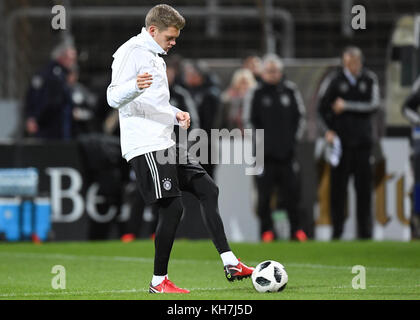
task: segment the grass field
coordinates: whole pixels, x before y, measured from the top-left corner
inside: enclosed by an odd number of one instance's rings
[[[281,300],[314,299],[373,299],[377,300],[392,299],[420,299],[420,241],[407,243],[362,241],[350,242],[279,242],[267,244],[233,243],[231,248],[246,264],[253,265],[268,259],[279,261],[284,264],[289,276],[287,288],[282,293],[256,293],[249,278],[239,282],[230,283],[225,279],[220,258],[210,241],[195,241],[177,240],[174,245],[169,268],[170,277],[178,286],[190,289],[191,293],[187,295],[152,295],[147,292],[153,269],[153,256],[154,250],[152,241],[139,241],[124,243],[117,241],[87,242],[47,243],[39,245],[28,243],[0,243],[0,299],[134,299],[138,300],[181,299],[209,300],[228,299],[242,300],[273,299]],[[352,289],[352,280],[356,275],[351,272],[354,265],[363,265],[366,269],[366,289]],[[55,275],[51,272],[54,265],[62,265],[65,269],[66,289],[52,289],[52,280]]]

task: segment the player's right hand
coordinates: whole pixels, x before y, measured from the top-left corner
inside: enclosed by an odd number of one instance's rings
[[[345,110],[345,102],[342,98],[338,97],[335,101],[333,105],[333,111],[338,115],[344,112]]]
[[[137,76],[137,85],[139,89],[145,89],[150,87],[153,79],[151,74],[148,74],[147,72],[143,74]]]

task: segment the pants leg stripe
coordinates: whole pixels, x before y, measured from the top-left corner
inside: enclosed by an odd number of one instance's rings
[[[156,175],[156,183],[158,188],[159,194],[159,198],[162,198],[162,194],[160,180],[159,172],[157,168],[156,162],[155,161],[155,157],[154,159],[153,154],[150,154],[150,156],[151,162],[155,169]]]
[[[145,154],[145,158],[151,172],[152,177],[154,182],[155,192],[156,197],[157,199],[159,198],[159,194],[157,185],[156,174],[154,167],[151,165],[150,161],[149,154]]]
[[[148,154],[145,154],[145,158],[147,163],[149,167],[150,173],[151,171],[152,178],[154,182],[155,192],[156,198],[158,198],[158,194],[157,190],[156,181],[155,173],[151,165],[150,164],[148,156]]]

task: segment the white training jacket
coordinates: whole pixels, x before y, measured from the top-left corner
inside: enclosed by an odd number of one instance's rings
[[[170,97],[165,62],[158,54],[167,54],[143,27],[141,34],[133,37],[121,46],[113,55],[114,59],[112,66],[112,80],[107,90],[107,101],[111,107],[119,109],[120,135],[122,156],[128,161],[137,156],[150,152],[167,149],[176,143],[171,139],[174,124],[178,124],[175,116],[180,110],[169,104]],[[139,89],[137,85],[137,76],[146,72],[151,74],[153,78],[151,87],[144,89]]]

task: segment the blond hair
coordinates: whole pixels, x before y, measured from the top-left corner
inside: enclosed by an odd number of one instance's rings
[[[249,88],[251,88],[255,87],[257,83],[255,78],[251,71],[249,69],[243,68],[241,68],[237,70],[233,74],[231,82],[231,86],[234,87],[242,80],[244,79],[248,84]]]
[[[183,16],[176,10],[172,7],[168,5],[164,4],[159,4],[150,9],[145,19],[145,24],[146,28],[147,28],[153,25],[157,27],[161,31],[165,30],[170,27],[174,27],[179,30],[183,29],[185,25],[185,20]]]

